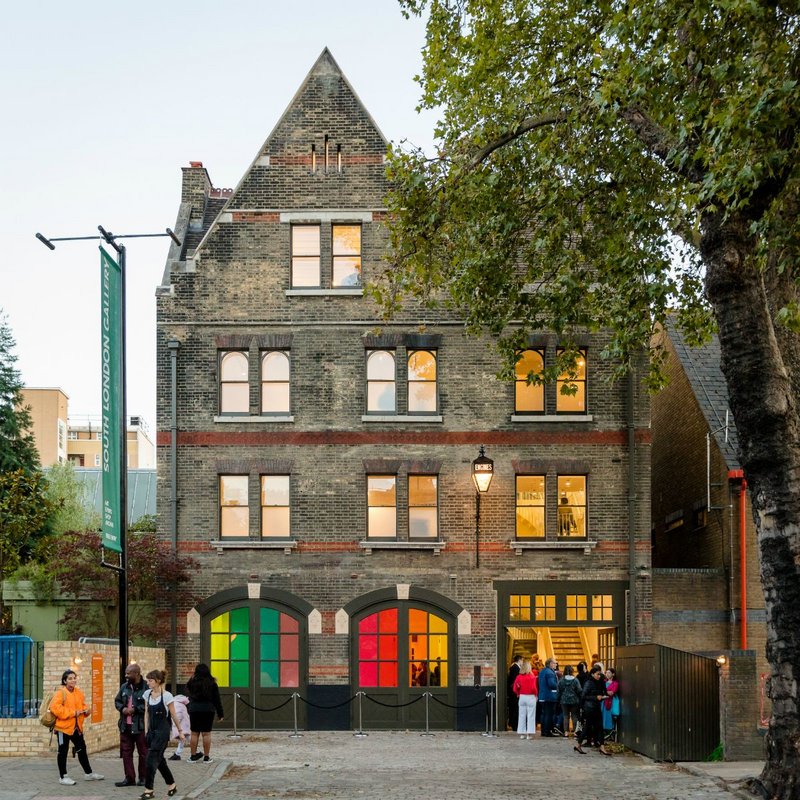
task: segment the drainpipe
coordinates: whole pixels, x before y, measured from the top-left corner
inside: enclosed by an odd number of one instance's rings
[[[742,470],[729,470],[728,475],[729,482],[739,482],[739,509],[738,513],[739,531],[740,582],[740,605],[741,611],[740,628],[741,650],[747,650],[747,591],[746,580],[747,576],[746,569],[746,497],[747,483]]]
[[[177,554],[177,418],[177,359],[180,342],[176,340],[169,340],[168,347],[170,352],[171,386],[170,457],[170,518],[171,546],[173,557]],[[177,586],[175,586],[170,620],[171,628],[171,639],[170,654],[173,692],[177,694]]]
[[[628,532],[629,554],[629,612],[630,622],[629,631],[630,637],[626,644],[636,644],[636,557],[635,553],[636,535],[635,513],[636,509],[636,460],[635,437],[635,405],[634,401],[635,379],[635,371],[632,365],[628,373],[627,410],[627,438],[629,466],[628,471]]]

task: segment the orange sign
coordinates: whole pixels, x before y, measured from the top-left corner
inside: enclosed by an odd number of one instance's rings
[[[99,723],[103,721],[103,702],[104,698],[103,683],[103,657],[99,654],[93,654],[91,661],[92,683],[92,693],[91,704],[92,710],[91,719],[92,723]]]

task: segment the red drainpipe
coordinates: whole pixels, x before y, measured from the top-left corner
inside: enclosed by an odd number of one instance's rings
[[[729,482],[739,482],[739,511],[738,515],[739,525],[740,575],[741,617],[740,623],[741,639],[741,650],[747,650],[747,615],[746,560],[746,497],[747,483],[742,469],[737,470],[729,470],[728,475]]]

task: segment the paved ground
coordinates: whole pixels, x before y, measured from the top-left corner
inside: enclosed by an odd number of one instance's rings
[[[285,732],[247,734],[236,741],[219,732],[214,734],[214,764],[173,763],[179,791],[175,798],[190,797],[205,800],[249,800],[253,798],[278,798],[284,800],[452,800],[519,800],[523,798],[565,797],[586,800],[730,800],[733,796],[717,782],[724,778],[734,786],[759,772],[761,764],[693,765],[694,775],[674,766],[658,765],[635,755],[619,755],[609,758],[594,752],[584,756],[574,753],[570,740],[552,739],[521,741],[511,733],[492,739],[473,733],[440,732],[428,739],[415,732],[374,732],[362,739],[347,732],[309,732],[300,738],[289,738]],[[121,779],[121,763],[112,750],[92,756],[92,768],[107,775],[105,782],[84,782],[78,765],[70,765],[70,774],[79,781],[73,788],[57,784],[56,759],[0,759],[0,800],[47,800],[70,797],[85,800],[132,800],[141,794],[142,788],[115,788],[112,781]],[[167,797],[160,775],[156,780],[156,798]]]

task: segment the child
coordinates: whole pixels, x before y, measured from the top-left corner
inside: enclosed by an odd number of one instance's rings
[[[190,734],[190,722],[187,707],[189,700],[185,695],[180,694],[174,697],[174,709],[180,729],[180,732],[173,721],[171,731],[171,738],[177,739],[181,731],[187,738]],[[184,740],[179,740],[175,753],[169,757],[169,760],[176,761],[181,760],[181,755],[184,745]]]

